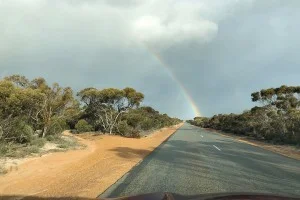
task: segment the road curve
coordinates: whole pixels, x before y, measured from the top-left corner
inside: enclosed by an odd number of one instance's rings
[[[159,192],[171,192],[186,195],[190,195],[206,193],[233,192],[256,192],[300,196],[300,161],[294,160],[257,147],[242,143],[230,138],[208,132],[205,130],[185,123],[168,141],[163,144],[115,184],[102,194],[99,197],[110,197],[129,196],[146,193]]]

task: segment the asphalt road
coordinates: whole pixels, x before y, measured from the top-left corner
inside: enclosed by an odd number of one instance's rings
[[[103,197],[111,197],[128,196],[146,193],[159,192],[171,192],[186,195],[190,195],[207,193],[232,192],[253,192],[279,194],[290,195],[300,197],[300,161],[288,158],[257,147],[242,143],[230,138],[208,132],[200,128],[185,124],[166,142],[159,147],[139,164],[115,184],[100,196]]]

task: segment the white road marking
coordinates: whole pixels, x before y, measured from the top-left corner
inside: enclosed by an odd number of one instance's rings
[[[221,151],[222,150],[217,147],[218,146],[213,145],[217,150]]]

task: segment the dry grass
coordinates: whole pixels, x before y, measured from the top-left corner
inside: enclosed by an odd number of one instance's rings
[[[18,169],[18,165],[28,161],[37,157],[43,156],[43,155],[55,152],[63,152],[69,150],[79,149],[85,147],[79,144],[76,138],[69,134],[65,134],[61,137],[57,136],[53,136],[48,138],[38,138],[32,141],[28,144],[4,143],[0,143],[0,176],[8,172],[17,171]]]
[[[2,166],[0,166],[0,174],[6,174],[8,172],[7,169]]]
[[[44,138],[37,138],[33,140],[28,144],[6,143],[1,143],[0,146],[0,158],[23,158],[29,156],[39,156],[45,154],[49,152],[58,151],[63,151],[80,147],[79,143],[77,141],[73,136],[69,135],[62,135],[64,136],[60,136],[48,137],[52,139]],[[55,145],[55,148],[45,148],[45,145],[54,147]]]

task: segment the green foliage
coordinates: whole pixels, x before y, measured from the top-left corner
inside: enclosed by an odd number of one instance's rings
[[[25,123],[22,119],[16,118],[9,120],[10,122],[5,128],[5,125],[1,126],[1,130],[0,139],[1,139],[7,142],[11,142],[14,141],[18,143],[26,143],[30,142],[33,138],[33,131],[32,127]]]
[[[4,142],[0,142],[0,158],[5,156],[9,150],[8,143]]]
[[[104,132],[112,134],[113,130],[115,130],[117,125],[120,120],[122,114],[126,112],[130,109],[138,107],[144,98],[144,96],[142,93],[138,92],[132,88],[119,89],[111,88],[100,90],[93,88],[87,88],[80,91],[78,95],[83,103],[85,103],[84,117],[89,123],[93,125],[96,130],[100,130]]]
[[[25,155],[22,155],[21,156],[21,157],[25,157],[28,153],[28,155],[32,154],[36,154],[40,152],[40,146],[28,146],[26,149],[25,153],[26,152],[25,154],[23,153],[25,152],[21,152]]]
[[[204,127],[204,125],[208,122],[209,118],[203,117],[195,117],[194,120],[188,120],[187,122],[193,125],[197,126]]]
[[[33,140],[30,142],[30,145],[35,146],[40,148],[44,146],[47,140],[44,138],[37,138]]]
[[[48,137],[47,135],[45,139],[50,142],[56,141],[56,140],[60,138],[60,136],[56,135],[48,135]]]
[[[120,135],[125,136],[126,134],[131,132],[134,128],[128,124],[127,120],[122,120],[124,121],[120,121],[116,127],[117,131]]]
[[[79,120],[75,126],[76,130],[81,133],[82,132],[89,132],[93,130],[93,127],[89,124],[88,123],[86,120],[82,119],[80,120]]]
[[[140,123],[141,129],[146,131],[151,129],[152,127],[153,129],[153,120],[150,119],[150,118],[147,118],[143,119]]]
[[[142,107],[135,109],[131,109],[126,113],[123,115],[121,123],[123,129],[128,129],[132,128],[138,132],[140,132],[158,129],[163,127],[175,125],[181,122],[183,122],[182,121],[176,118],[172,118],[165,114],[161,114],[157,111],[150,107]],[[124,126],[126,122],[127,126]]]
[[[284,85],[278,88],[274,88],[264,89],[258,92],[251,93],[252,101],[257,101],[263,103],[262,107],[253,107],[250,111],[246,111],[241,114],[232,114],[226,115],[222,114],[216,115],[211,118],[198,118],[188,121],[192,124],[206,128],[211,128],[227,132],[231,132],[235,134],[250,136],[259,139],[282,144],[286,143],[289,144],[300,144],[300,112],[299,108],[300,102],[299,96],[300,92],[300,87],[289,87]]]
[[[132,88],[127,87],[123,89],[109,88],[99,90],[95,88],[87,88],[82,90],[77,94],[81,102],[76,100],[70,87],[63,87],[56,83],[49,85],[44,78],[39,77],[32,80],[20,75],[12,75],[0,80],[0,156],[3,155],[15,157],[21,157],[33,153],[37,153],[41,147],[43,147],[46,141],[50,141],[59,145],[63,148],[72,146],[74,142],[70,140],[68,144],[60,136],[63,131],[70,128],[72,129],[76,128],[79,132],[86,132],[94,130],[112,134],[119,134],[128,137],[133,137],[138,138],[142,132],[157,129],[162,127],[169,126],[179,123],[180,119],[172,118],[165,114],[161,114],[157,111],[150,107],[140,107],[145,95]],[[294,99],[290,101],[294,104]]]
[[[54,117],[49,125],[47,132],[47,135],[60,135],[63,131],[68,129],[70,127],[67,124],[65,119],[59,119],[59,118],[57,119]]]
[[[6,157],[21,158],[31,154],[35,154],[40,152],[40,147],[32,145],[28,145],[15,143],[2,143],[0,149],[0,157]]]
[[[42,130],[42,136],[44,137],[49,134],[58,134],[64,127],[62,124],[73,115],[79,111],[79,103],[74,98],[72,89],[68,87],[64,88],[59,86],[56,82],[50,88],[44,78],[37,78],[30,81],[23,76],[15,75],[3,78],[5,79],[0,81],[0,112],[3,119],[11,118],[12,122],[16,118],[21,118],[31,127],[36,130]]]
[[[125,136],[125,137],[134,138],[140,138],[141,136],[140,132],[136,129],[131,129],[130,132],[128,132]]]
[[[56,136],[54,140],[52,142],[58,145],[59,148],[66,149],[76,149],[77,146],[78,148],[78,144],[76,139],[71,137],[63,136],[60,137]]]

